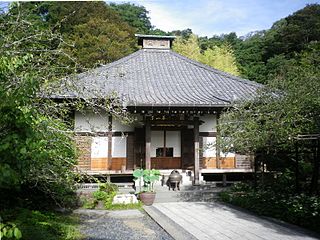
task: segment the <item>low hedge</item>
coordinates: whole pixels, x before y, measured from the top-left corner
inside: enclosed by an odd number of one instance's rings
[[[320,196],[309,196],[305,194],[295,194],[284,191],[274,191],[271,187],[267,188],[259,188],[255,189],[249,185],[241,183],[242,184],[237,184],[228,190],[220,193],[220,200],[233,204],[252,211],[258,214],[275,218],[291,223],[319,232],[320,232],[319,226],[320,220]]]

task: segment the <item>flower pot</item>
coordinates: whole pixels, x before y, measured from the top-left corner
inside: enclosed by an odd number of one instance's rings
[[[139,196],[140,200],[144,203],[143,204],[148,206],[152,205],[155,199],[156,193],[154,192],[142,192],[144,193],[140,193]]]

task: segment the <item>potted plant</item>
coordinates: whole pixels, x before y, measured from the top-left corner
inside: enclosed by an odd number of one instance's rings
[[[160,179],[160,171],[154,169],[150,170],[146,169],[136,169],[133,173],[135,180],[139,180],[139,198],[144,204],[148,206],[153,204],[155,197],[156,194],[154,188],[154,183]],[[143,181],[143,186],[142,184]]]

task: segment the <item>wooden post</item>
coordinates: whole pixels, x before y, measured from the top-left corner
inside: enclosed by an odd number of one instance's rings
[[[194,117],[194,185],[199,185],[199,166],[200,168],[199,159],[200,155],[199,150],[200,152],[199,145],[199,119],[198,117]]]
[[[219,138],[220,137],[218,125],[219,123],[220,112],[218,110],[216,117],[216,133],[217,131],[216,136],[216,168],[221,168],[220,159],[220,153]]]
[[[222,176],[223,180],[222,183],[223,181],[223,187],[226,187],[227,185],[227,176],[225,172]]]
[[[166,130],[164,130],[164,144],[162,156],[165,157],[166,157]]]
[[[112,167],[112,115],[109,115],[108,120],[108,136],[107,134],[108,138],[108,160],[107,167],[109,170],[113,170],[111,169]]]
[[[145,168],[147,169],[151,169],[151,125],[149,117],[146,118],[146,122],[145,129],[146,127],[145,134],[146,145],[145,154],[145,158],[146,156],[145,163]]]

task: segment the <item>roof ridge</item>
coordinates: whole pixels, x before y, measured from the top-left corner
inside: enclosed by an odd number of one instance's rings
[[[254,86],[261,86],[263,85],[247,79],[243,79],[228,73],[222,71],[197,61],[184,56],[172,50],[169,50],[170,53],[181,59],[197,66],[203,68],[207,70],[218,74],[229,78],[232,80],[238,81],[243,83],[246,84]]]

